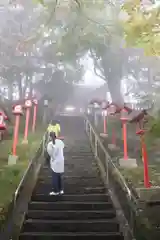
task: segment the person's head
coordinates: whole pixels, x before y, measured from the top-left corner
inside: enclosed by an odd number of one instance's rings
[[[56,134],[54,132],[50,132],[50,137],[52,141],[53,144],[55,144]]]
[[[59,124],[61,123],[56,119],[54,121],[54,125]]]
[[[52,120],[51,123],[51,125],[56,125],[58,123],[54,120]]]
[[[55,121],[57,122],[55,123],[60,124],[60,121],[58,120]]]

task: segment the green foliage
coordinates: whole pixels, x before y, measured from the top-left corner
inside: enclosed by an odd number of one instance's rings
[[[127,45],[132,46],[134,46],[140,48],[144,48],[146,55],[153,56],[160,56],[160,30],[159,26],[160,22],[160,7],[147,9],[146,8],[142,8],[142,4],[140,0],[137,0],[133,1],[129,1],[123,5],[122,10],[127,16],[127,20],[123,19],[122,24],[124,31],[124,35]]]
[[[65,60],[69,61],[73,59],[78,59],[84,55],[88,50],[92,48],[96,48],[100,44],[108,44],[108,38],[111,38],[116,32],[117,25],[117,21],[115,15],[116,10],[109,5],[108,5],[103,1],[96,1],[92,0],[88,1],[83,0],[67,1],[62,0],[58,2],[51,20],[48,24],[48,28],[54,29],[57,23],[58,31],[57,36],[51,35],[52,40],[55,37],[56,45],[54,43],[54,50],[56,47],[56,52],[62,52],[61,61]],[[55,1],[50,1],[48,5],[52,10],[55,6]],[[48,10],[48,17],[50,14],[50,10]]]
[[[30,133],[28,139],[30,144],[26,145],[22,144],[22,136],[20,139],[17,149],[17,153],[19,157],[19,160],[16,165],[12,166],[7,166],[8,156],[11,151],[12,144],[12,140],[8,140],[4,143],[0,143],[0,154],[1,152],[0,159],[0,228],[4,221],[6,212],[7,212],[8,206],[19,183],[29,163],[30,158],[31,158],[37,149],[39,145],[43,135],[43,129],[41,128],[34,134]]]
[[[153,119],[149,122],[149,127],[150,131],[149,129],[149,134],[155,138],[160,138],[160,114],[157,118]]]
[[[34,2],[40,3],[40,4],[44,5],[44,0],[34,0]]]

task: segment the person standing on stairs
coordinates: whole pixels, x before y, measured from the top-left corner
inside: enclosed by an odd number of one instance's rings
[[[60,123],[58,121],[54,120],[52,120],[47,129],[48,134],[51,134],[49,133],[53,132],[57,135],[55,136],[58,137],[61,131]]]
[[[52,173],[52,181],[53,191],[49,193],[51,194],[49,195],[55,195],[64,194],[62,176],[64,172],[64,154],[63,152],[64,148],[64,144],[62,140],[56,138],[56,136],[55,132],[51,132],[50,135],[51,142],[50,140],[47,146],[47,151],[50,157],[50,165]]]

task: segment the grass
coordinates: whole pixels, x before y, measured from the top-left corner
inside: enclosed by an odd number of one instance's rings
[[[136,135],[136,127],[132,124],[127,124],[128,142],[128,148],[129,156],[137,158],[138,167],[131,169],[126,169],[122,168],[117,164],[116,164],[127,183],[128,181],[128,187],[132,187],[133,190],[136,191],[136,188],[144,188],[144,174],[143,163],[141,157],[141,152],[139,139]],[[150,182],[152,187],[159,187],[160,185],[160,125],[160,117],[156,122],[150,123],[150,129],[145,136],[145,140],[147,148],[149,167],[149,176]],[[136,239],[142,240],[143,239],[159,239],[159,229],[160,219],[160,215],[157,214],[160,210],[159,204],[151,206],[145,204],[142,212],[141,210],[141,219],[138,215],[134,220],[134,223],[136,223],[137,234]],[[122,130],[120,125],[120,121],[110,118],[108,122],[108,128],[109,138],[105,142],[107,146],[111,141],[111,129],[114,127],[117,137],[117,143],[120,148],[120,151],[110,153],[113,158],[117,159],[122,156],[121,152],[123,151],[123,144],[121,143],[122,137]],[[155,194],[155,192],[150,192],[148,196],[152,199],[159,199],[159,193]],[[102,122],[98,128],[98,132],[102,132],[103,128]]]
[[[148,158],[149,166],[149,174],[152,186],[160,186],[160,147],[159,149],[160,143],[160,117],[158,120],[150,122],[149,125],[151,130],[146,133],[145,136],[145,141],[147,149]],[[128,123],[127,127],[128,143],[128,152],[130,157],[134,157],[137,159],[138,167],[135,169],[123,169],[119,168],[124,177],[136,187],[143,187],[144,185],[143,174],[143,167],[141,151],[140,143],[139,138],[136,134],[136,128],[135,124]],[[110,141],[111,143],[111,129],[114,127],[116,133],[117,139],[117,144],[120,148],[120,151],[115,153],[112,152],[113,155],[117,155],[117,157],[121,157],[121,152],[123,151],[122,134],[121,122],[117,119],[113,117],[108,119],[108,126],[107,124],[109,137],[106,141],[106,146]],[[99,132],[103,130],[102,121],[99,125],[98,130]]]
[[[17,187],[29,163],[29,161],[34,154],[38,148],[41,140],[44,133],[44,129],[37,129],[37,131],[35,134],[31,133],[29,133],[28,141],[28,145],[26,145],[22,144],[22,142],[23,136],[20,136],[19,141],[17,148],[17,155],[19,156],[19,160],[17,161],[16,165],[10,166],[8,164],[8,156],[11,152],[12,146],[12,140],[6,140],[1,143],[0,144],[0,220],[1,222],[4,218],[5,213],[7,210],[8,206]]]
[[[135,169],[124,169],[120,168],[121,173],[129,183],[131,183],[135,188],[140,187],[144,187],[143,170],[143,166],[139,166]],[[160,165],[152,165],[154,166],[149,166],[149,176],[151,184],[151,186],[160,186]]]

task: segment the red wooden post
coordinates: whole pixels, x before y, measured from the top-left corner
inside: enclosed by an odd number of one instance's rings
[[[16,115],[15,117],[15,121],[14,134],[13,145],[12,149],[12,153],[15,157],[16,155],[16,151],[18,140],[19,125],[20,121],[20,115]]]
[[[101,103],[101,107],[103,112],[102,111],[103,115],[103,132],[106,136],[107,132],[107,112],[108,102],[105,100],[104,99]]]
[[[32,107],[32,103],[31,100],[27,100],[25,101],[26,115],[26,120],[25,125],[24,138],[23,142],[28,142],[28,130],[29,126],[30,112],[30,108]]]
[[[103,133],[106,134],[107,134],[107,110],[104,110],[103,113]]]
[[[144,135],[142,138],[142,149],[143,155],[144,169],[144,184],[146,188],[150,188],[151,187],[150,184],[149,179],[148,164],[148,159],[146,145],[144,139]]]
[[[37,99],[34,99],[33,101],[34,105],[34,109],[33,112],[34,110],[33,115],[33,119],[32,128],[32,132],[35,132],[36,125],[37,111],[38,102]]]
[[[101,137],[107,137],[108,136],[107,131],[108,130],[107,127],[107,106],[108,104],[106,100],[102,100],[104,101],[99,101],[99,106],[101,107],[100,111],[101,109],[103,120],[103,132],[101,133],[100,134]]]
[[[144,173],[144,185],[146,188],[150,188],[151,187],[149,179],[148,163],[148,159],[146,146],[144,137],[145,131],[141,129],[142,130],[137,131],[136,134],[139,135],[140,135],[141,141],[142,157],[143,157]]]
[[[17,153],[18,152],[16,152],[18,140],[19,130],[20,119],[20,115],[24,114],[23,113],[22,110],[22,106],[20,105],[16,105],[13,109],[13,113],[15,116],[15,120],[14,133],[13,142],[12,149],[12,153],[15,157]]]
[[[115,116],[116,110],[116,106],[113,104],[112,104],[108,106],[109,115],[114,116]],[[116,146],[116,135],[114,127],[112,127],[111,132],[112,141],[112,145]]]
[[[112,143],[115,147],[116,145],[116,134],[114,126],[112,128]],[[113,113],[110,114],[113,116],[114,119],[116,112],[116,106],[115,109],[114,108]]]
[[[103,119],[103,132],[105,135],[107,131],[106,124],[106,116],[104,114]]]
[[[124,149],[124,159],[127,160],[128,159],[128,155],[127,142],[127,128],[126,121],[123,120],[123,135]]]
[[[3,110],[2,114],[3,116],[5,121],[8,120],[8,117],[4,112]]]
[[[6,125],[4,120],[5,120],[3,111],[0,111],[0,139],[1,141],[3,137],[3,133],[5,129],[6,131]]]
[[[123,129],[123,138],[124,152],[124,160],[128,160],[128,156],[127,141],[127,127],[128,113],[125,109],[122,109],[121,114],[121,118]]]
[[[6,129],[6,125],[4,121],[4,117],[3,112],[0,111],[0,130],[5,130]]]
[[[28,107],[26,110],[26,119],[25,126],[24,137],[24,141],[28,141],[28,132],[29,122],[30,114],[30,110]]]

